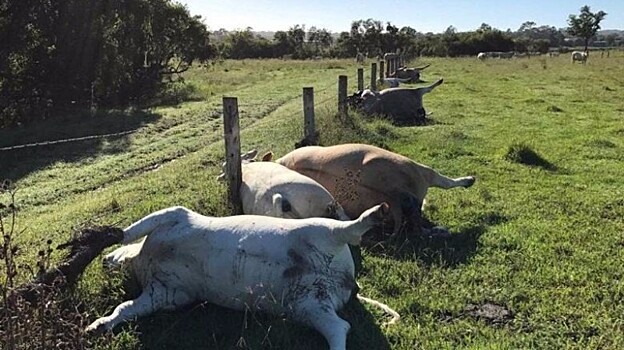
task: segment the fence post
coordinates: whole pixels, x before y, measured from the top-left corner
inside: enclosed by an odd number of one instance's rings
[[[338,85],[338,110],[340,118],[347,118],[347,84],[348,80],[346,75],[340,75]]]
[[[380,81],[383,82],[384,80],[384,74],[385,70],[384,69],[385,63],[382,59],[382,61],[380,61],[380,65],[379,76]]]
[[[313,87],[303,87],[303,99],[304,121],[304,139],[308,144],[313,145],[317,145],[315,126],[314,94],[314,90]]]
[[[225,174],[228,187],[228,196],[236,214],[242,214],[242,202],[240,196],[240,189],[242,181],[240,143],[240,131],[238,106],[236,97],[223,97],[224,134],[226,158],[226,165]]]
[[[377,65],[376,63],[372,63],[371,66],[371,80],[370,82],[371,90],[376,91],[377,89],[376,83],[377,75]]]
[[[364,90],[364,69],[362,68],[358,68],[357,71],[357,90],[360,91]]]

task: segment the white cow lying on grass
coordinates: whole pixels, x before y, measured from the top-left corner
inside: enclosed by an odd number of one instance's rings
[[[401,83],[411,82],[410,81],[412,80],[409,78],[404,78],[406,79],[398,78],[383,78],[385,79],[378,81],[382,84],[386,85],[391,88],[395,87],[399,87]]]
[[[242,166],[242,181],[240,192],[244,214],[261,215],[297,219],[313,217],[323,217],[344,220],[349,220],[343,209],[326,189],[313,179],[273,162],[254,162],[257,152],[253,150],[241,156]]]
[[[247,215],[217,218],[204,216],[182,207],[173,207],[153,213],[134,223],[124,230],[124,245],[146,236],[141,251],[135,250],[133,256],[126,254],[109,254],[109,263],[117,265],[125,261],[142,286],[142,294],[136,299],[120,303],[110,315],[98,319],[86,328],[87,332],[100,332],[113,329],[117,324],[161,310],[171,310],[198,301],[205,301],[238,310],[251,308],[278,315],[284,314],[292,320],[308,325],[319,331],[327,340],[332,350],[346,349],[346,337],[351,325],[336,314],[350,298],[357,287],[354,277],[354,264],[347,244],[359,244],[364,233],[382,222],[388,208],[385,203],[370,208],[353,221],[341,221],[324,218],[314,218],[298,220]]]

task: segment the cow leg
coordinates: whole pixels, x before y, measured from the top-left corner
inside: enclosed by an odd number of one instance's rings
[[[118,248],[112,252],[106,255],[103,260],[103,265],[108,268],[115,268],[120,266],[126,263],[137,255],[140,251],[143,245],[144,239],[139,242],[122,246]]]
[[[294,311],[298,318],[298,320],[303,322],[320,332],[328,342],[330,350],[346,350],[346,344],[347,334],[350,329],[350,324],[337,315],[330,301],[322,302],[319,303],[319,300],[310,296],[308,300],[304,301],[301,305],[297,306]]]
[[[397,237],[399,233],[403,226],[404,211],[402,207],[402,205],[400,209],[398,208],[394,205],[393,204],[390,208],[390,213],[392,218],[393,224],[393,230],[392,234],[390,238],[392,239]]]
[[[436,226],[432,228],[428,228],[424,225],[424,221],[422,216],[422,212],[424,208],[424,199],[421,203],[417,198],[417,197],[409,193],[402,193],[400,197],[401,199],[401,206],[403,214],[407,219],[410,229],[418,228],[421,234],[430,237],[447,237],[451,234],[447,229],[441,226]]]
[[[472,176],[462,177],[453,179],[443,175],[439,173],[432,169],[427,169],[423,168],[421,171],[429,173],[423,174],[425,178],[429,180],[430,186],[435,187],[446,189],[457,187],[463,187],[467,188],[473,185],[476,179]]]
[[[190,303],[192,300],[183,292],[178,290],[170,291],[160,284],[151,284],[145,288],[140,296],[133,300],[126,301],[118,305],[115,309],[109,316],[101,317],[88,326],[85,330],[85,332],[101,333],[107,331],[111,331],[117,324],[143,316],[150,314],[158,310],[171,310],[183,305]]]

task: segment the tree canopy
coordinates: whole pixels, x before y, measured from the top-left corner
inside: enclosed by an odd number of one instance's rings
[[[584,39],[585,47],[586,52],[590,40],[600,28],[600,22],[608,15],[603,11],[599,11],[595,13],[592,13],[589,6],[585,5],[580,10],[580,15],[569,15],[568,22],[569,26],[566,31],[571,35]]]

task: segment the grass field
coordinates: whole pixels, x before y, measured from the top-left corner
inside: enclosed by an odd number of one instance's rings
[[[335,117],[338,74],[349,74],[349,91],[355,91],[356,65],[350,61],[321,61],[299,62],[264,60],[227,61],[208,67],[197,67],[186,74],[185,102],[139,111],[109,111],[97,117],[66,117],[23,129],[0,130],[0,147],[31,142],[125,131],[134,132],[118,137],[0,152],[0,178],[11,178],[17,187],[20,262],[32,261],[47,238],[58,244],[68,239],[74,229],[99,223],[124,226],[153,211],[173,205],[183,205],[207,215],[229,215],[224,186],[215,180],[223,160],[221,96],[237,96],[240,105],[243,149],[272,150],[278,157],[288,152],[302,136],[301,87],[314,86],[317,120],[322,143],[360,142],[380,145],[454,177],[476,175],[477,183],[469,189],[430,190],[425,215],[431,222],[448,227],[453,236],[447,240],[413,237],[403,244],[377,249],[363,248],[362,294],[387,303],[401,314],[402,320],[395,326],[382,327],[385,317],[376,309],[352,301],[340,314],[353,325],[348,340],[348,349],[624,349],[624,56],[621,51],[608,58],[590,57],[587,65],[571,64],[568,57],[497,60],[422,58],[418,63],[432,63],[421,78],[429,82],[443,76],[446,82],[423,99],[434,123],[423,127],[395,127],[383,120],[365,120],[356,116],[352,126],[341,126]],[[162,312],[128,324],[93,345],[100,349],[325,349],[325,340],[313,330],[276,318],[250,312],[237,312],[204,303],[175,312]],[[121,276],[108,276],[96,262],[86,271],[75,295],[85,306],[84,317],[90,322],[133,294],[124,289]],[[495,312],[486,315],[487,305],[496,305]]]

